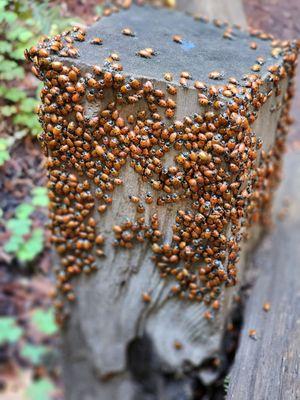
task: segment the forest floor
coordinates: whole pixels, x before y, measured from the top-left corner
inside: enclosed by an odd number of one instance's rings
[[[29,199],[33,188],[46,185],[46,174],[44,168],[44,159],[35,136],[28,135],[15,142],[11,150],[10,158],[0,169],[0,202],[2,211],[0,217],[0,315],[14,318],[17,323],[9,328],[19,339],[1,346],[1,331],[0,334],[0,397],[4,400],[47,400],[55,387],[55,399],[63,400],[58,340],[55,326],[51,320],[51,294],[54,288],[51,272],[52,267],[49,242],[46,233],[43,251],[32,261],[25,264],[20,262],[13,256],[1,250],[10,235],[5,227],[7,221],[13,217],[17,206]],[[299,18],[300,14],[300,0],[244,0],[249,23],[253,27],[260,28],[280,38],[300,38]],[[62,11],[65,15],[80,16],[85,23],[92,23],[101,2],[96,0],[65,0],[59,3]],[[291,113],[295,121],[292,127],[288,142],[289,150],[300,146],[300,77],[299,70],[296,96]],[[44,228],[47,221],[47,211],[45,206],[33,213],[33,226]],[[8,131],[14,128],[0,123],[0,129]],[[32,82],[32,77],[28,75],[23,82]],[[32,381],[41,383],[32,386]]]

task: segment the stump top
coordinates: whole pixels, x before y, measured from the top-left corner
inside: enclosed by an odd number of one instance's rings
[[[200,80],[211,84],[219,82],[224,83],[231,77],[241,80],[245,74],[256,73],[250,68],[255,64],[258,57],[263,57],[266,61],[259,72],[263,75],[269,66],[274,64],[274,59],[271,54],[270,40],[265,40],[255,37],[236,28],[229,28],[227,24],[209,23],[176,11],[145,6],[141,7],[133,6],[128,10],[122,10],[108,17],[104,17],[87,30],[85,41],[74,43],[79,51],[79,59],[71,63],[89,66],[98,65],[103,66],[107,58],[112,53],[116,53],[120,56],[120,60],[126,76],[141,77],[160,81],[164,79],[164,74],[170,72],[173,76],[173,83],[179,83],[181,71],[188,71],[193,80]],[[145,58],[137,54],[141,49],[152,48],[156,54],[150,58]],[[213,71],[217,71],[224,75],[222,79],[215,81],[208,76]],[[125,28],[130,28],[136,36],[129,36],[122,33]],[[90,43],[96,38],[103,40],[101,46]],[[181,44],[173,40],[173,35],[179,35],[182,39]],[[251,49],[250,44],[254,42],[257,44],[257,49]]]

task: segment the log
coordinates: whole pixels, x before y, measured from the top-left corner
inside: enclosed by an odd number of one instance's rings
[[[64,379],[67,399],[76,400],[113,399],[192,399],[194,377],[204,379],[200,365],[220,354],[225,325],[230,315],[233,299],[244,279],[245,259],[262,228],[251,228],[253,222],[266,223],[279,172],[290,94],[289,88],[294,69],[296,49],[289,43],[272,43],[267,35],[256,32],[249,34],[216,21],[214,24],[173,11],[135,6],[103,18],[85,33],[79,29],[42,42],[27,53],[27,58],[34,61],[33,72],[45,83],[39,115],[45,131],[40,140],[48,158],[50,207],[52,223],[52,240],[58,254],[56,267],[58,298],[56,302],[58,320],[63,326]]]
[[[244,324],[241,334],[240,344],[232,370],[229,376],[228,400],[243,399],[247,400],[258,399],[300,399],[299,359],[300,339],[300,292],[299,269],[300,250],[298,244],[298,233],[300,228],[299,207],[300,198],[299,193],[300,176],[299,159],[299,150],[290,150],[285,160],[284,173],[284,179],[276,197],[275,207],[276,213],[285,219],[280,218],[271,234],[267,236],[262,245],[255,254],[251,271],[253,281],[255,275],[256,279],[249,296],[244,314]]]

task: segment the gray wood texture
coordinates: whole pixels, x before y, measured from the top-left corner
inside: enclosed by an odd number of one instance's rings
[[[154,82],[160,82],[165,85],[164,75],[167,71],[173,75],[172,84],[179,84],[181,71],[188,71],[192,78],[188,86],[193,89],[192,80],[199,80],[211,85],[224,84],[228,78],[233,77],[240,79],[246,74],[250,74],[250,67],[255,64],[257,56],[264,55],[266,63],[262,65],[260,73],[264,76],[268,71],[268,67],[274,63],[274,59],[270,53],[270,42],[250,37],[248,33],[235,28],[233,28],[234,39],[230,40],[222,38],[226,28],[225,23],[219,27],[212,23],[206,23],[193,18],[184,13],[168,9],[158,9],[147,6],[139,7],[134,5],[128,10],[124,10],[113,14],[107,18],[103,18],[88,29],[85,41],[75,43],[81,57],[77,59],[64,58],[65,63],[75,64],[81,68],[87,69],[102,63],[112,52],[116,52],[119,56],[123,68],[123,72],[126,76],[146,79],[150,79]],[[157,53],[151,59],[137,56],[139,50],[151,47]],[[216,70],[224,73],[224,81],[218,81],[209,78],[209,73]],[[123,27],[129,27],[135,33],[135,37],[129,37],[122,34]],[[90,40],[99,36],[104,43],[100,46],[91,45]],[[259,47],[258,51],[253,51],[248,44],[252,41],[257,41]],[[172,40],[174,35],[179,35],[183,39],[181,44],[177,43]],[[195,95],[195,104],[197,98],[195,89],[189,91]],[[235,62],[238,58],[239,62]]]
[[[300,151],[290,149],[285,159],[284,178],[276,199],[276,209],[279,214],[284,204],[288,204],[285,218],[277,220],[274,230],[266,239],[253,258],[253,269],[257,274],[256,280],[247,303],[244,315],[244,323],[239,348],[230,376],[230,382],[227,400],[295,400],[300,399],[300,252],[299,242],[300,222],[300,167],[299,163]],[[256,331],[257,340],[253,340],[248,334],[251,329]],[[270,312],[264,312],[263,306],[265,302],[270,303]]]
[[[72,308],[71,316],[63,335],[64,374],[67,400],[188,400],[192,398],[191,378],[186,378],[186,366],[198,367],[205,360],[219,353],[226,321],[230,313],[234,294],[239,290],[239,286],[224,290],[221,300],[221,309],[214,321],[209,321],[203,317],[206,306],[185,301],[179,301],[169,296],[170,288],[174,282],[161,279],[156,267],[151,260],[152,252],[149,244],[136,245],[132,250],[119,249],[113,250],[111,229],[113,225],[120,224],[127,217],[131,219],[135,218],[135,207],[127,200],[129,195],[144,196],[150,188],[133,173],[130,166],[123,167],[121,177],[125,183],[114,191],[114,200],[109,212],[99,219],[98,214],[93,216],[101,225],[101,233],[106,237],[105,248],[106,257],[99,260],[99,271],[89,276],[80,277],[75,288],[77,301]],[[264,141],[265,150],[273,143],[281,107],[275,107],[277,112],[271,112],[272,108],[281,102],[282,98],[272,96],[259,112],[254,128],[257,133]],[[171,225],[178,209],[187,205],[178,203],[167,207],[155,208],[155,197],[154,202],[146,208],[146,221],[156,210],[163,225],[163,231],[168,240],[171,233]],[[181,89],[177,93],[177,113],[174,119],[180,119],[184,116],[199,110],[196,100],[196,91],[192,89]],[[244,245],[238,268],[240,280],[243,283],[246,264],[246,255],[252,248],[258,232],[254,231],[253,240]],[[84,50],[85,43],[77,43],[85,60],[71,60],[80,67],[88,69],[93,62]],[[160,80],[166,70],[162,61],[161,71],[148,68],[154,76],[155,86],[164,90],[166,83]],[[151,292],[152,302],[146,305],[140,298],[143,292]],[[99,104],[86,110],[87,116],[93,116],[104,105]],[[134,76],[138,72],[137,63],[141,61],[137,58],[136,64],[131,65],[130,73]],[[182,347],[179,351],[174,345],[175,341],[182,343]],[[169,158],[166,162],[171,163],[174,155],[171,151]],[[285,93],[286,82],[283,82],[282,97]],[[234,67],[241,68],[242,63],[235,63]],[[129,113],[138,111],[129,107]],[[126,64],[126,58],[122,57],[122,63]],[[99,51],[106,49],[104,44]]]

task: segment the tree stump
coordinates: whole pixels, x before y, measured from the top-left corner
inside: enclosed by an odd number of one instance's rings
[[[33,71],[45,84],[41,94],[40,119],[44,129],[41,142],[48,159],[50,210],[52,225],[52,241],[57,253],[57,319],[63,326],[63,345],[66,398],[72,400],[192,399],[193,376],[208,380],[214,378],[201,375],[201,364],[221,354],[222,338],[245,267],[245,258],[263,224],[267,224],[273,191],[278,181],[297,49],[292,43],[275,41],[261,32],[246,33],[217,20],[213,23],[169,10],[134,6],[103,18],[85,32],[79,28],[43,42],[27,51],[27,58],[34,61]]]
[[[275,197],[274,210],[279,218],[275,228],[264,240],[252,259],[251,275],[259,274],[251,290],[243,316],[244,322],[241,334],[239,347],[228,380],[227,400],[277,399],[300,399],[299,363],[300,333],[299,317],[300,313],[300,292],[299,265],[300,251],[297,238],[300,226],[300,194],[299,190],[300,180],[299,149],[288,146],[288,153],[284,163],[284,179]]]

